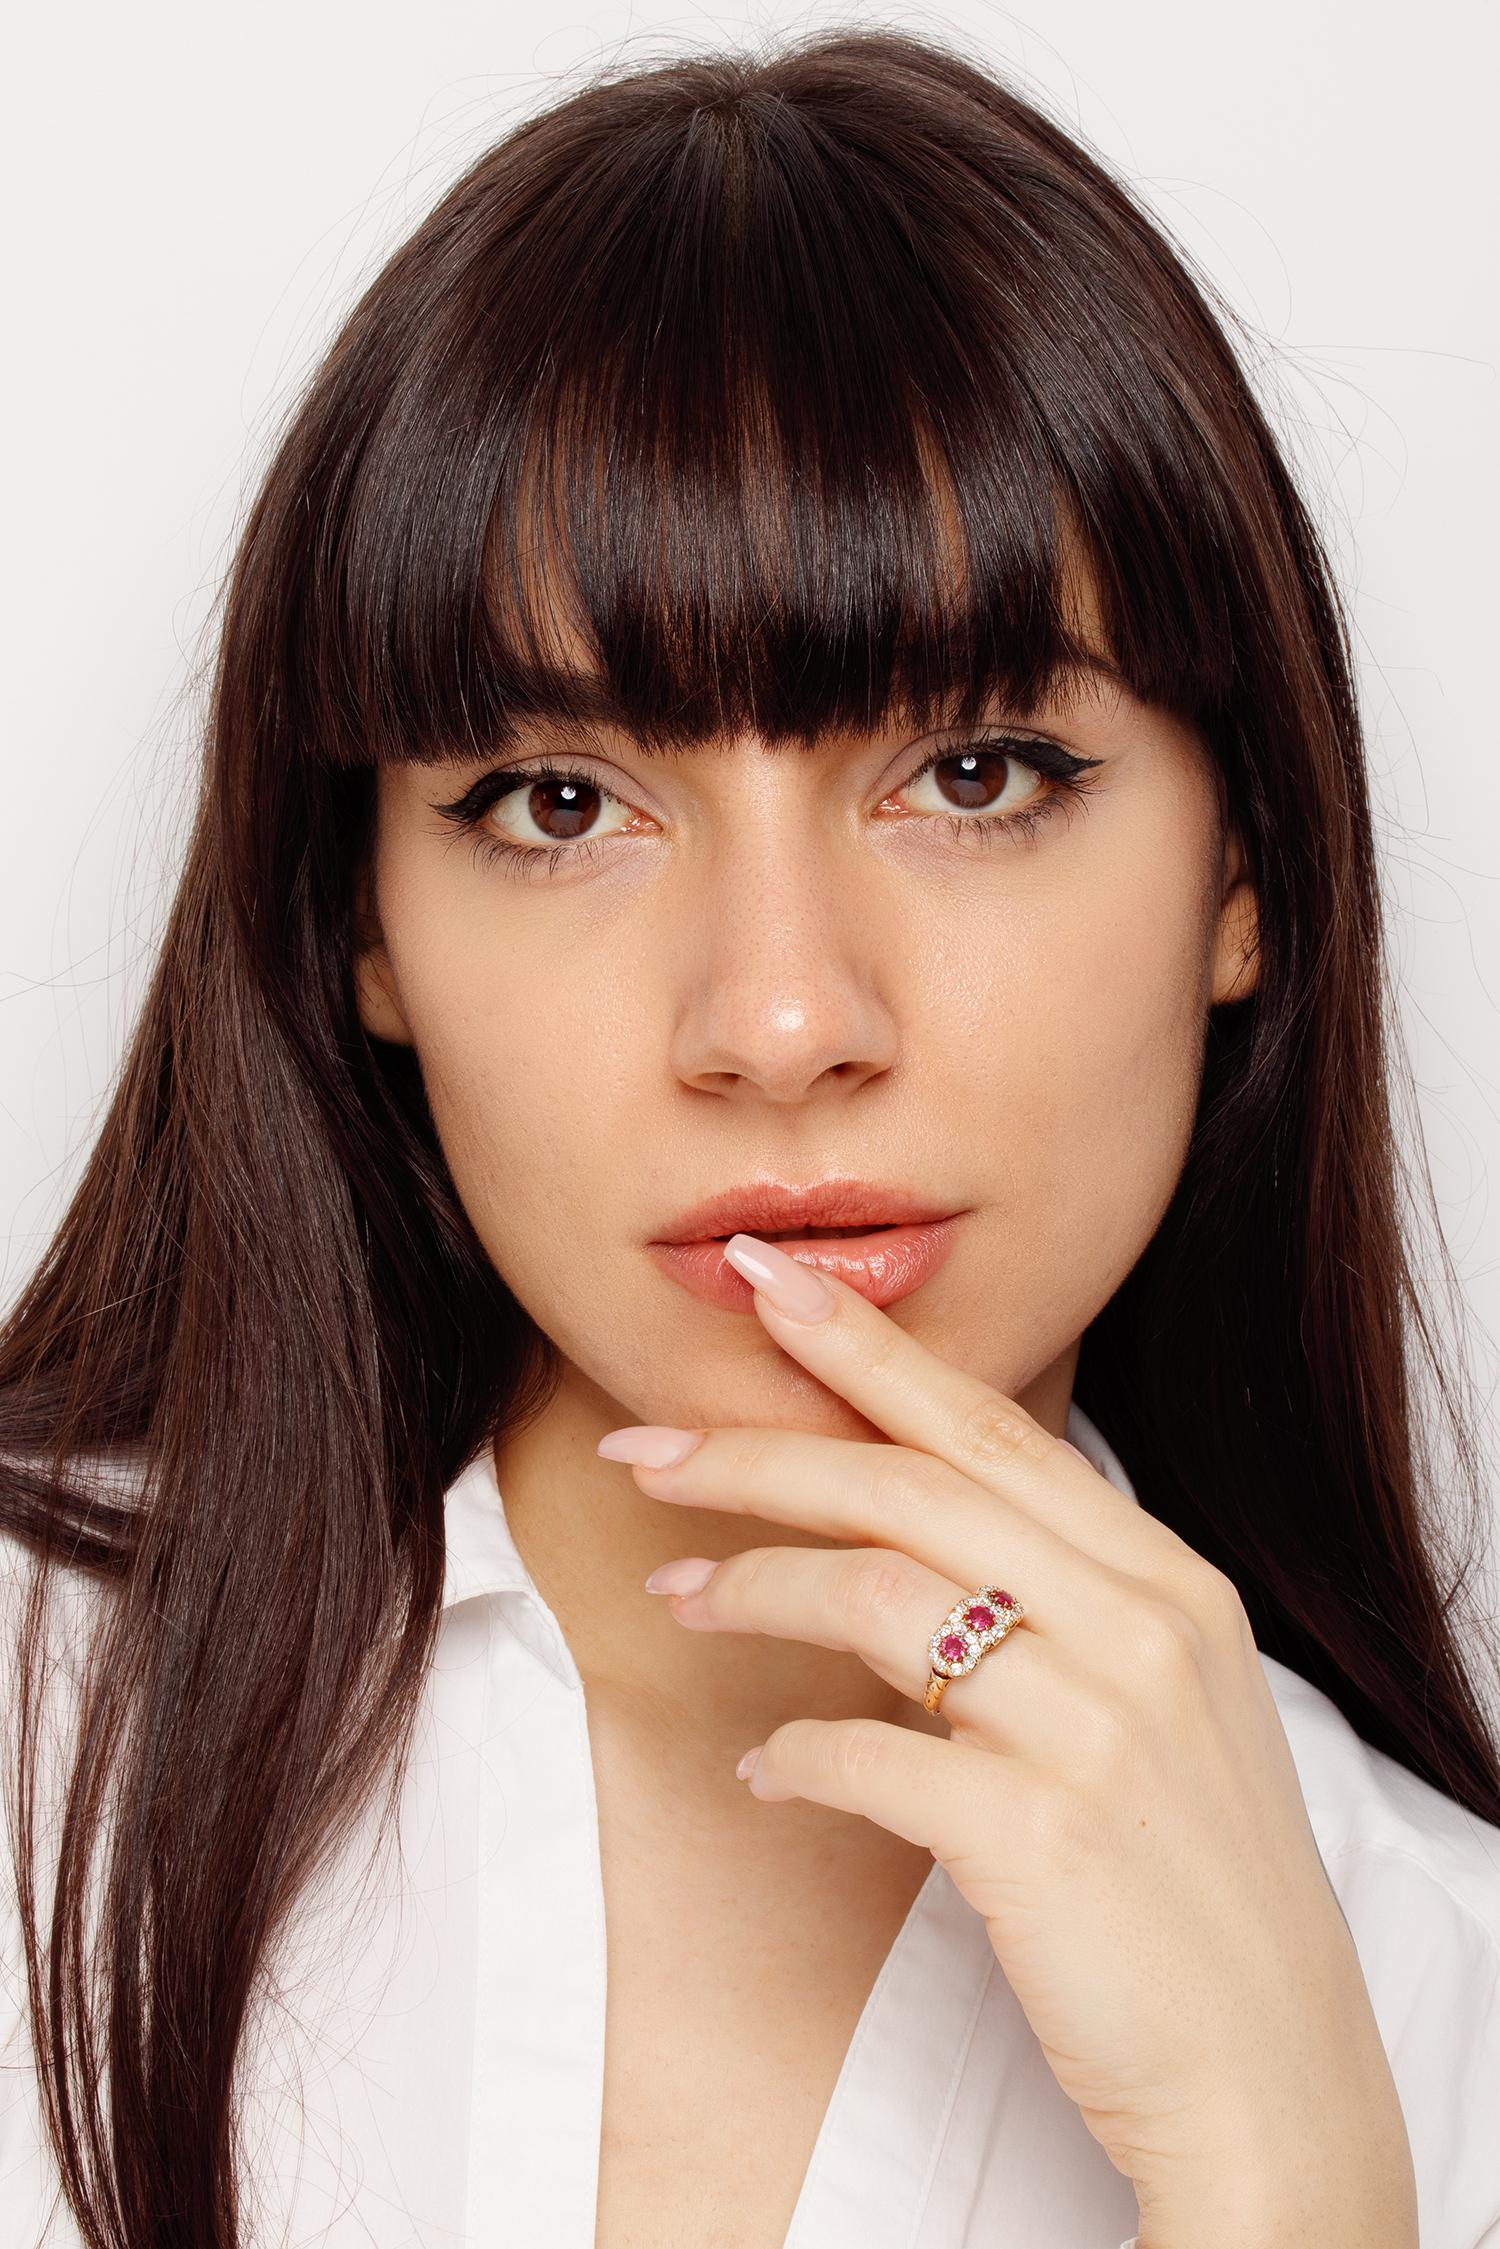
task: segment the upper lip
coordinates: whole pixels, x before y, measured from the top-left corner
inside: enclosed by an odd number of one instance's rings
[[[755,1181],[708,1198],[683,1213],[654,1239],[670,1244],[716,1239],[741,1231],[787,1232],[798,1227],[841,1227],[867,1223],[874,1225],[911,1224],[940,1220],[956,1214],[952,1206],[940,1206],[901,1189],[876,1185],[850,1177],[835,1177],[800,1187],[770,1180]]]

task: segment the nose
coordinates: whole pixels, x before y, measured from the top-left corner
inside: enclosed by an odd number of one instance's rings
[[[697,1089],[788,1106],[835,1087],[849,1094],[894,1065],[900,1042],[889,982],[902,949],[868,874],[814,840],[790,841],[782,828],[773,847],[766,837],[715,868],[698,901],[673,1031],[671,1061],[679,1082]]]

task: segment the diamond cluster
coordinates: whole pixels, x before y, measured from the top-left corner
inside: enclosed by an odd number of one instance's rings
[[[981,1657],[1007,1634],[1025,1613],[1021,1605],[1005,1589],[986,1585],[977,1594],[964,1596],[944,1617],[929,1642],[930,1667],[942,1676],[952,1678],[971,1672]]]

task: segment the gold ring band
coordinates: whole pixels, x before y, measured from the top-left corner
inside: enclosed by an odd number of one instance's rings
[[[949,1680],[967,1674],[1009,1633],[1025,1614],[1023,1606],[1007,1591],[997,1586],[984,1586],[961,1598],[946,1614],[928,1642],[929,1676],[924,1693],[924,1708],[936,1714]]]

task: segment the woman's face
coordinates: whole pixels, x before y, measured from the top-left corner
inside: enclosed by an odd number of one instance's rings
[[[1093,764],[1081,798],[995,749],[965,768],[964,746],[986,731],[849,738],[805,754],[742,737],[679,757],[649,757],[616,733],[565,742],[539,728],[503,756],[507,765],[550,759],[589,785],[526,781],[490,803],[475,834],[439,813],[495,767],[494,759],[381,770],[374,848],[361,903],[360,1016],[372,1035],[412,1045],[458,1194],[495,1268],[563,1357],[565,1387],[601,1428],[625,1421],[795,1425],[847,1437],[869,1426],[773,1345],[754,1316],[700,1302],[663,1273],[646,1246],[703,1197],[764,1177],[799,1185],[836,1173],[907,1190],[959,1218],[946,1262],[887,1316],[1061,1428],[1080,1335],[1136,1262],[1173,1194],[1194,1120],[1208,1008],[1251,987],[1255,908],[1233,833],[1222,833],[1212,763],[1189,728],[1089,673],[1075,700],[993,719]],[[495,859],[478,847],[486,834],[535,856]],[[1050,806],[1031,828],[972,826]]]

